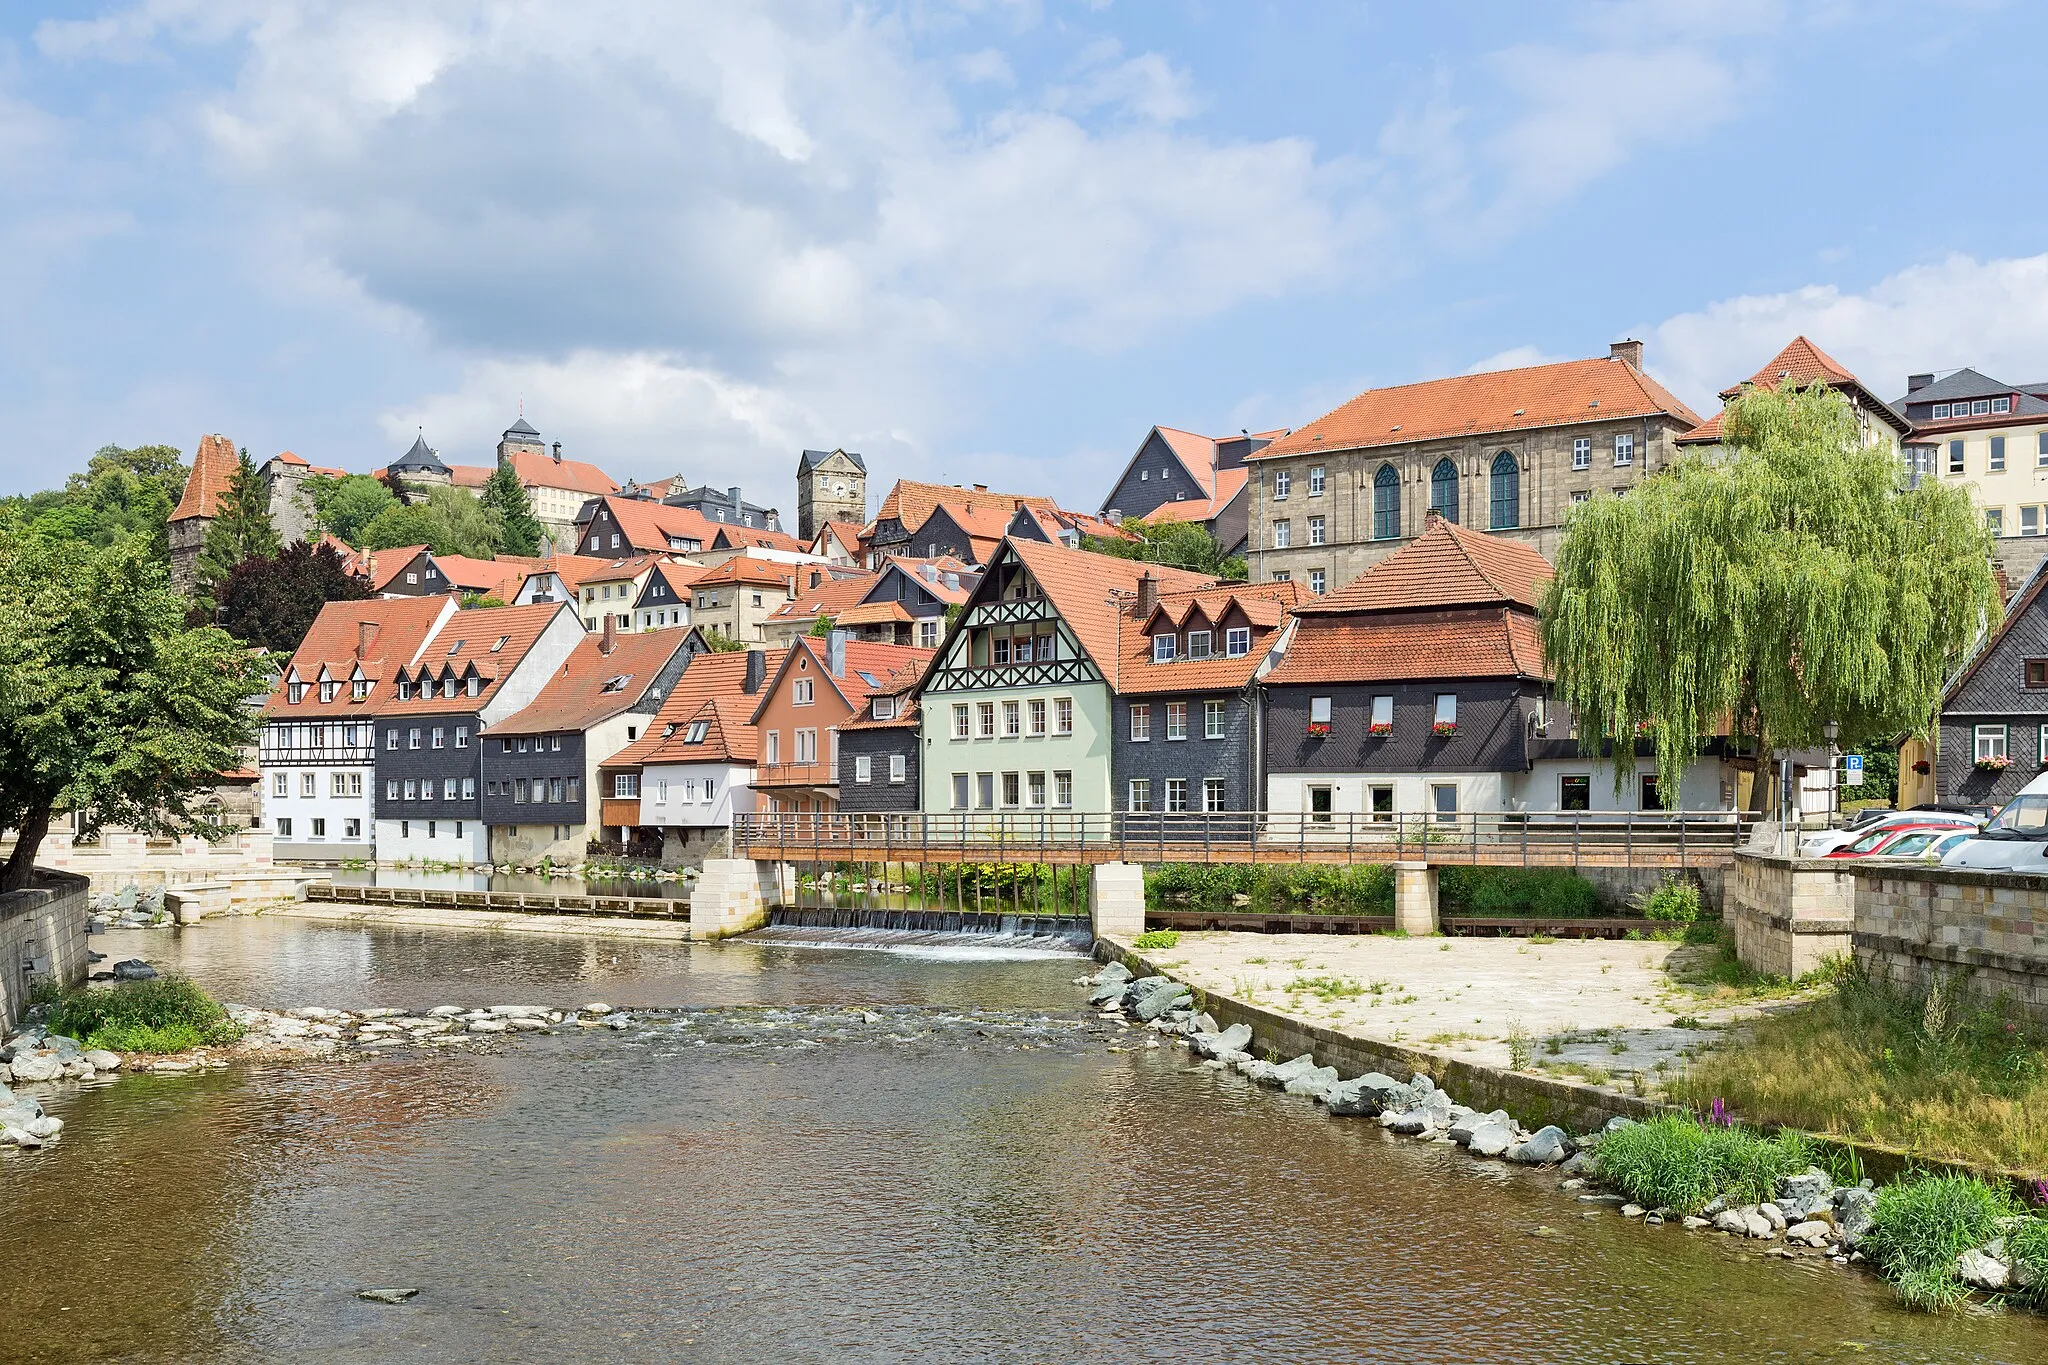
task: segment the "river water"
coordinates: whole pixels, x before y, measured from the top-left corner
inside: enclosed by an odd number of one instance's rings
[[[2048,1322],[2016,1313],[1936,1319],[1902,1312],[1874,1279],[1765,1259],[1727,1241],[1582,1214],[1552,1176],[1479,1162],[1196,1067],[1078,1009],[1080,957],[1019,948],[828,949],[781,942],[710,947],[351,927],[262,918],[104,936],[95,945],[189,972],[225,998],[279,1007],[526,1003],[684,1007],[650,1029],[523,1036],[494,1052],[250,1066],[190,1077],[139,1076],[45,1100],[69,1126],[50,1149],[0,1158],[0,1359],[30,1361],[1513,1361],[2048,1361]],[[356,1289],[394,1284],[421,1290],[403,1306],[360,1302]]]

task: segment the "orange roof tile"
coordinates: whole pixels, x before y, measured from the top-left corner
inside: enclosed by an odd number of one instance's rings
[[[743,723],[759,702],[759,694],[743,693],[748,654],[745,650],[695,655],[670,691],[656,717],[638,741],[602,763],[606,767],[631,767],[650,762],[674,762],[697,761],[681,750],[686,729],[682,723],[696,714],[706,702],[724,698],[737,708]],[[764,680],[774,677],[788,651],[784,648],[764,651]]]
[[[885,497],[876,515],[876,521],[894,519],[907,531],[914,531],[941,505],[972,510],[985,509],[1001,513],[1005,521],[1022,505],[1053,507],[1053,498],[990,492],[986,490],[899,480]]]
[[[711,522],[718,532],[707,545],[719,548],[758,548],[775,549],[799,554],[808,552],[809,546],[795,537],[779,531],[723,523]]]
[[[325,604],[308,630],[266,702],[264,714],[273,719],[330,719],[376,715],[395,695],[387,680],[414,658],[444,615],[455,616],[455,603],[447,596],[379,598]],[[374,682],[367,697],[357,702],[345,685],[331,701],[321,702],[317,686],[309,686],[299,703],[289,702],[286,683],[295,670],[302,683],[315,684],[324,666],[335,681],[346,681],[359,665]],[[371,627],[365,646],[363,625]]]
[[[544,558],[528,573],[553,573],[561,579],[565,589],[575,592],[591,573],[607,568],[616,561],[605,557],[558,553]]]
[[[795,665],[799,652],[808,655],[816,667],[813,675],[835,689],[849,706],[858,711],[873,693],[889,690],[889,680],[906,671],[921,676],[935,654],[934,650],[877,642],[850,640],[845,641],[845,672],[834,676],[828,669],[828,641],[817,637],[800,637],[784,652],[779,666],[770,673],[758,701],[755,714],[777,691],[785,674]]]
[[[531,704],[491,729],[494,736],[587,729],[628,709],[642,698],[687,639],[688,628],[677,628],[617,634],[610,654],[605,654],[602,634],[591,634],[582,640],[557,672],[547,681]],[[608,690],[611,679],[625,677],[623,686]]]
[[[202,437],[179,503],[168,519],[173,522],[196,518],[212,518],[239,467],[239,455],[233,444],[224,436],[209,434]]]
[[[818,566],[797,566],[798,596],[776,610],[769,619],[786,621],[814,619],[822,614],[836,618],[843,612],[857,606],[879,579],[879,573],[841,571],[838,577]],[[815,586],[809,584],[812,571],[823,575]]]
[[[619,486],[601,470],[589,463],[514,450],[507,457],[523,487],[542,487],[564,489],[592,496],[608,496],[619,492]]]
[[[1309,597],[1302,584],[1290,581],[1253,584],[1226,584],[1190,592],[1164,593],[1153,610],[1141,616],[1134,602],[1126,608],[1122,658],[1117,681],[1118,692],[1136,695],[1241,687],[1248,683],[1268,652],[1287,613]],[[1150,625],[1161,616],[1180,629],[1199,614],[1215,631],[1210,659],[1178,659],[1160,664],[1153,661]],[[1225,656],[1221,625],[1234,611],[1243,613],[1255,629],[1249,654],[1233,658]]]
[[[540,557],[501,555],[491,560],[458,555],[433,555],[433,561],[450,583],[465,591],[497,596],[506,603],[516,595],[526,576],[542,564]]]
[[[384,591],[411,562],[429,547],[422,544],[365,552],[365,571],[369,574],[373,588],[380,592]]]
[[[629,547],[642,551],[670,551],[678,548],[670,544],[671,535],[693,540],[703,547],[710,547],[721,524],[712,522],[694,510],[633,498],[606,496],[602,501]]]
[[[830,540],[847,552],[857,554],[861,548],[860,537],[861,527],[856,523],[832,520],[823,524],[819,529],[819,540]]]
[[[1419,608],[1507,603],[1533,611],[1538,607],[1541,591],[1554,572],[1546,559],[1529,545],[1465,528],[1440,517],[1431,516],[1422,535],[1368,569],[1344,588],[1296,608],[1301,616],[1408,610]]]
[[[914,663],[905,666],[886,676],[878,677],[879,686],[870,691],[869,700],[876,696],[895,696],[897,700],[897,715],[884,721],[873,718],[871,705],[863,704],[854,716],[840,723],[841,731],[857,729],[914,728],[919,724],[919,706],[915,691],[922,679],[927,663]]]
[[[1543,658],[1539,628],[1533,616],[1510,607],[1499,606],[1360,618],[1302,616],[1283,659],[1265,678],[1266,684],[1365,683],[1489,677],[1548,677]]]
[[[1655,381],[1620,358],[1607,357],[1472,374],[1370,390],[1247,457],[1249,462],[1314,452],[1396,445],[1428,440],[1622,418],[1665,415],[1694,428],[1702,419]]]
[[[492,466],[450,465],[451,484],[456,487],[475,489],[484,487],[496,469]]]
[[[448,619],[409,673],[425,670],[437,680],[449,674],[460,678],[473,666],[482,681],[478,695],[424,698],[415,691],[408,700],[388,699],[382,714],[398,715],[480,711],[494,696],[496,688],[539,639],[559,613],[574,613],[566,602],[460,610]]]
[[[1725,400],[1739,395],[1745,385],[1772,389],[1787,381],[1801,388],[1819,379],[1831,385],[1859,384],[1855,376],[1808,340],[1803,334],[1787,344],[1775,357],[1747,380],[1723,390],[1720,395]]]
[[[1120,618],[1128,608],[1112,594],[1136,595],[1141,577],[1150,572],[1162,593],[1216,586],[1217,579],[1188,571],[1034,541],[1010,540],[1005,543],[1017,556],[1099,669],[1115,677],[1117,667]]]
[[[972,592],[973,583],[959,581],[964,578],[978,581],[978,570],[949,554],[934,557],[884,556],[884,565],[893,565],[916,582],[919,587],[948,605],[963,603]],[[944,577],[949,572],[955,575],[957,586],[948,587]],[[925,565],[931,566],[935,576],[927,579],[922,570]]]
[[[707,586],[731,582],[770,585],[786,589],[793,575],[803,567],[757,559],[745,554],[737,554],[718,565],[703,572],[696,580],[697,584]]]
[[[909,622],[915,619],[899,601],[891,599],[872,603],[861,603],[833,614],[832,618],[835,626],[846,628],[864,625],[892,624],[898,622]]]

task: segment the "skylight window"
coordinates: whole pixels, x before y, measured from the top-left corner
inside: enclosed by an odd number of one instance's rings
[[[870,688],[874,688],[879,687],[879,680],[870,672],[857,670],[857,676],[863,680]]]
[[[502,650],[509,640],[509,636],[500,636],[492,646],[490,652],[495,653]]]
[[[699,744],[703,743],[708,732],[708,720],[694,720],[690,724],[685,740],[686,744]]]
[[[462,639],[456,639],[450,646],[446,654],[451,657],[459,652],[463,647],[466,641]]]
[[[616,675],[606,680],[601,686],[600,693],[615,693],[621,691],[629,680],[630,675]]]

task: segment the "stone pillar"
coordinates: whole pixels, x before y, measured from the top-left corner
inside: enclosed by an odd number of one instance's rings
[[[1144,931],[1145,898],[1142,865],[1110,861],[1091,868],[1090,893],[1090,908],[1093,934],[1098,937],[1112,936],[1128,940]]]
[[[238,838],[239,850],[250,865],[258,867],[274,866],[273,833],[268,830],[249,830],[241,833]]]
[[[692,941],[710,941],[758,928],[767,923],[770,904],[779,899],[778,866],[745,859],[706,859],[692,890],[690,924]]]
[[[1414,936],[1433,936],[1440,933],[1438,906],[1439,877],[1436,868],[1422,861],[1398,861],[1392,864],[1395,874],[1395,930]]]
[[[74,840],[72,834],[67,831],[47,833],[38,849],[35,861],[40,866],[59,868],[69,868],[72,864],[74,853]]]

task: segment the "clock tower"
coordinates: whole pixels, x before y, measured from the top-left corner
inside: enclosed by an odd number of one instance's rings
[[[849,522],[859,527],[867,521],[866,472],[863,456],[836,449],[829,451],[803,450],[797,476],[798,537],[808,543],[814,540],[823,524],[832,521]]]

